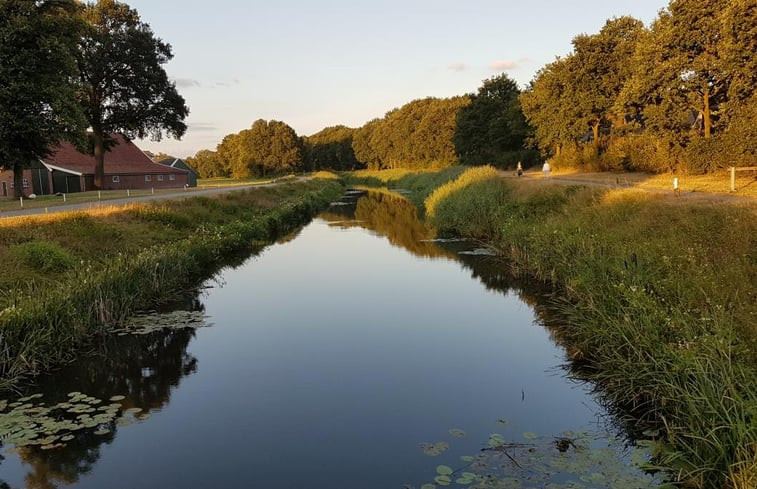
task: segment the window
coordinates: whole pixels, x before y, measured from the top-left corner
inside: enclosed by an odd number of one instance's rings
[[[150,182],[151,180],[151,175],[145,175],[145,180],[146,182]]]
[[[23,188],[27,188],[29,187],[28,180],[24,178],[23,181]]]
[[[164,179],[164,175],[158,175],[157,177],[157,181],[163,181]]]
[[[170,181],[174,181],[176,180],[176,176],[175,174],[171,174],[170,176],[169,174],[169,179]]]
[[[115,174],[112,178],[112,182],[115,183],[119,183],[120,181],[120,176],[116,175]]]

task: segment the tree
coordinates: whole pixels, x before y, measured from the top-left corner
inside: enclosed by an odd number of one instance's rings
[[[49,155],[49,148],[64,139],[75,140],[86,125],[81,109],[75,102],[75,86],[76,66],[74,57],[80,26],[76,21],[77,6],[73,0],[0,0],[0,167],[14,169],[14,197],[21,197],[23,190],[23,169],[33,161]]]
[[[218,152],[207,150],[201,150],[196,153],[194,157],[188,157],[185,162],[197,172],[201,178],[223,177],[227,177],[230,175]]]
[[[566,144],[575,143],[586,131],[586,124],[576,116],[573,94],[574,87],[573,82],[576,76],[577,62],[573,54],[557,59],[540,70],[528,87],[520,96],[521,106],[527,121],[534,128],[533,139],[532,143],[546,155],[559,155]]]
[[[317,133],[304,138],[306,163],[311,171],[315,171],[323,169],[344,170],[354,170],[362,166],[356,158],[353,148],[353,136],[356,130],[345,126],[340,125],[325,128]]]
[[[92,131],[92,140],[96,164],[95,187],[102,188],[104,169],[104,155],[109,145],[108,134],[120,132],[131,138],[143,138],[149,136],[156,140],[160,140],[164,132],[179,139],[186,131],[184,120],[189,113],[184,100],[178,93],[174,83],[170,81],[162,66],[173,57],[171,47],[155,36],[149,25],[141,21],[137,11],[125,4],[112,0],[100,0],[96,3],[85,4],[83,15],[87,28],[81,40],[77,58],[81,84],[79,98]]]
[[[625,113],[612,114],[619,95],[632,73],[632,58],[644,29],[643,23],[631,17],[627,16],[608,20],[598,34],[591,35],[583,34],[573,38],[575,58],[575,77],[573,81],[573,91],[576,112],[575,117],[582,120],[586,127],[591,127],[594,147],[598,150],[600,141],[600,126],[611,127],[614,120],[622,124]]]
[[[695,114],[700,133],[706,139],[722,128],[719,124],[719,113],[727,99],[730,77],[722,58],[722,32],[721,21],[724,2],[712,0],[672,0],[667,10],[662,11],[651,27],[650,33],[642,37],[634,61],[635,70],[633,76],[624,92],[623,100],[627,106],[635,105],[639,107],[646,126],[656,132],[674,137],[681,144],[685,145],[692,122],[689,114]],[[726,5],[733,0],[726,0]]]
[[[520,91],[516,83],[505,74],[485,80],[477,93],[471,96],[471,104],[461,109],[457,118],[457,126],[454,138],[455,150],[463,164],[489,164],[497,161],[505,152],[522,150],[529,128],[521,109],[519,99]]]
[[[229,169],[232,176],[236,178],[247,178],[251,176],[264,176],[270,172],[279,173],[289,172],[302,168],[303,164],[303,143],[292,128],[283,122],[273,120],[267,121],[261,119],[254,122],[250,129],[246,129],[237,134],[227,135],[217,149],[218,157]]]

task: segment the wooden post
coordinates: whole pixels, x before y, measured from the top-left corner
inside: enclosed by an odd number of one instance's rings
[[[735,166],[731,166],[733,167],[730,167],[730,190],[731,192],[735,192],[735,178],[736,170]]]
[[[66,193],[63,194],[63,200],[65,204],[66,201]]]
[[[98,201],[101,201],[101,192],[102,191],[98,190]]]
[[[23,207],[23,197],[20,197],[20,206],[23,210],[24,205]]]
[[[130,197],[130,189],[127,189],[127,197]]]

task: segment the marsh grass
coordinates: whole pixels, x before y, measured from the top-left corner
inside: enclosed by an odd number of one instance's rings
[[[649,427],[663,433],[656,442],[657,464],[667,469],[672,477],[697,488],[753,489],[757,471],[754,448],[757,444],[757,284],[757,219],[754,205],[677,202],[633,191],[618,191],[565,186],[550,186],[492,178],[472,183],[440,198],[430,216],[440,233],[481,239],[500,251],[514,271],[552,285],[559,293],[553,305],[560,321],[550,326],[578,366],[580,375],[598,385],[604,400],[634,421],[640,432]]]
[[[0,389],[8,389],[24,379],[68,361],[98,336],[116,327],[134,312],[168,302],[198,285],[229,257],[272,241],[304,223],[343,192],[343,188],[335,181],[316,180],[304,183],[293,183],[274,187],[240,191],[212,198],[196,198],[152,205],[140,204],[109,212],[72,212],[4,222],[0,239],[0,257],[7,266],[0,282]]]
[[[462,190],[476,182],[494,178],[498,178],[498,172],[493,166],[482,166],[480,167],[472,167],[466,170],[456,178],[440,186],[436,187],[430,195],[424,199],[425,212],[428,217],[433,218],[437,206],[448,197]]]

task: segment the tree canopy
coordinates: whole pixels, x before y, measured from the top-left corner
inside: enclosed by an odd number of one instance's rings
[[[293,129],[282,121],[269,121],[258,119],[251,127],[236,134],[227,135],[216,149],[217,157],[205,161],[213,161],[222,168],[213,173],[225,174],[238,178],[247,178],[253,176],[263,176],[273,173],[283,173],[303,169],[303,145],[301,140]]]
[[[484,81],[476,94],[470,96],[472,102],[460,110],[457,119],[457,127],[453,138],[456,152],[461,163],[478,165],[497,163],[508,153],[521,151],[529,129],[521,108],[519,99],[520,91],[516,82],[509,78],[505,73]]]
[[[316,171],[324,169],[341,170],[353,170],[365,167],[357,160],[353,146],[353,137],[356,130],[342,125],[325,128],[317,133],[304,138],[306,164],[309,170]]]
[[[50,147],[65,139],[77,140],[86,126],[83,114],[75,99],[76,86],[73,82],[77,73],[74,54],[80,31],[80,25],[76,19],[77,6],[73,0],[52,0],[42,1],[20,0],[0,0],[0,168],[14,169],[14,193],[17,198],[22,192],[22,170],[32,162],[47,156]]]
[[[98,187],[102,186],[104,154],[108,147],[107,135],[118,131],[132,138],[144,138],[148,136],[159,141],[164,133],[179,138],[185,133],[187,127],[184,121],[189,112],[184,100],[178,93],[174,83],[170,81],[163,67],[173,57],[171,46],[155,36],[149,25],[141,21],[137,11],[125,4],[112,0],[101,0],[84,5],[83,13],[86,29],[80,41],[77,58],[80,85],[78,97],[93,133],[94,156],[97,162],[95,183]]]

